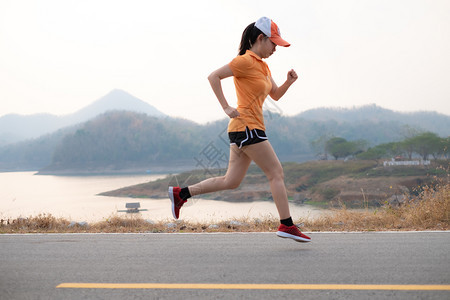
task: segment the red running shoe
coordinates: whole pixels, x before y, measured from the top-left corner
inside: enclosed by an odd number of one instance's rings
[[[172,213],[174,218],[177,219],[179,218],[179,213],[180,209],[187,200],[183,200],[179,195],[181,188],[177,187],[174,187],[170,186],[168,190],[169,197],[171,201],[172,205]]]
[[[298,242],[310,242],[311,238],[307,236],[300,232],[300,231],[295,225],[291,226],[287,226],[283,224],[281,224],[278,229],[277,233],[276,233],[278,237],[285,238],[290,238]]]

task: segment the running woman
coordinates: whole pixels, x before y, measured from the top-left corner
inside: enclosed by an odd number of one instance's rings
[[[277,25],[270,18],[263,17],[247,26],[242,35],[239,50],[239,55],[228,64],[211,73],[208,79],[217,98],[224,111],[230,118],[228,133],[230,141],[230,155],[228,169],[224,176],[210,178],[196,184],[182,188],[170,186],[168,192],[171,200],[173,217],[178,220],[181,207],[192,196],[230,189],[238,188],[253,160],[262,170],[269,180],[272,195],[278,211],[281,223],[276,235],[283,238],[290,238],[299,242],[310,242],[311,238],[301,233],[293,223],[290,212],[282,166],[265,133],[265,127],[263,115],[263,104],[268,95],[276,101],[282,97],[298,77],[294,70],[290,70],[287,74],[287,78],[283,85],[279,86],[274,82],[267,64],[262,60],[271,56],[276,50],[276,46],[290,47],[289,43],[282,39]],[[221,80],[233,76],[237,97],[237,108],[229,106],[222,89]]]

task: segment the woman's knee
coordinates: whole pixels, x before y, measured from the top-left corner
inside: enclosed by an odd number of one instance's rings
[[[233,178],[229,176],[223,176],[223,182],[225,189],[235,189],[239,187],[242,180],[241,180],[238,178]]]
[[[239,187],[241,182],[242,181],[234,179],[229,181],[228,180],[227,185],[228,189],[235,189]]]
[[[266,175],[269,181],[284,181],[284,172],[281,166],[275,168],[273,168],[266,172]]]

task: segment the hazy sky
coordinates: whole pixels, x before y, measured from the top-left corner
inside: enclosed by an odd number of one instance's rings
[[[168,0],[161,1],[63,0],[0,0],[0,116],[10,113],[29,114],[43,112],[61,115],[74,112],[103,96],[113,89],[122,89],[147,102],[169,115],[184,117],[201,123],[225,117],[206,80],[209,73],[231,61],[236,55],[242,31],[250,23],[262,16],[272,18],[279,26],[283,37],[293,45],[288,48],[278,47],[277,52],[267,60],[275,81],[280,85],[284,82],[288,70],[294,67],[300,78],[277,104],[282,114],[291,115],[316,107],[351,107],[374,103],[380,106],[398,111],[434,110],[450,115],[450,0],[324,0],[306,1]],[[232,79],[227,79],[223,84],[227,99],[233,106],[236,100]]]

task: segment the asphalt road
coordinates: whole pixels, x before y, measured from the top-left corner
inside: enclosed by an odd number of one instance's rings
[[[450,232],[421,232],[389,233],[311,233],[313,242],[305,244],[279,238],[273,233],[191,234],[88,234],[0,235],[0,299],[220,299],[444,299],[450,299]],[[402,287],[413,285],[444,285],[448,290],[375,290],[380,285],[394,285]],[[74,288],[69,286],[74,283],[107,283],[116,288]],[[145,283],[147,288],[119,288],[118,283]],[[300,284],[307,289],[296,290],[287,285],[273,291],[270,286],[279,288],[279,284]],[[352,285],[349,289],[335,289],[329,284]],[[235,289],[229,284],[259,284]],[[206,287],[180,284],[213,284]],[[158,283],[175,284],[168,286],[151,286]],[[318,289],[308,289],[309,285]],[[353,286],[362,290],[352,290]]]

